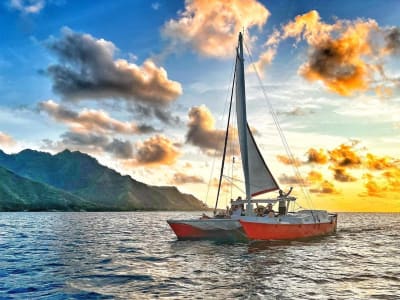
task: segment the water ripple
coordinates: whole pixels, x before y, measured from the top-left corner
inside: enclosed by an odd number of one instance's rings
[[[129,213],[0,213],[0,299],[112,299],[116,298],[145,299],[164,298],[179,299],[400,299],[400,268],[396,258],[400,257],[399,237],[400,214],[339,214],[339,230],[336,235],[304,241],[274,242],[260,242],[233,244],[224,244],[206,241],[192,242],[178,242],[164,220],[178,216],[189,217],[195,213],[167,212]]]

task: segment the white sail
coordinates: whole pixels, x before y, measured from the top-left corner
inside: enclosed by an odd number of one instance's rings
[[[247,125],[247,139],[248,159],[249,169],[250,179],[249,177],[250,185],[250,192],[251,196],[254,196],[280,189],[272,174],[268,168],[259,150],[249,127]]]
[[[245,83],[244,74],[242,36],[240,33],[239,38],[239,44],[237,52],[236,77],[236,104],[237,120],[240,149],[242,160],[242,165],[245,179],[246,197],[249,200],[253,196],[279,189],[279,187],[265,163],[247,123],[246,108]]]

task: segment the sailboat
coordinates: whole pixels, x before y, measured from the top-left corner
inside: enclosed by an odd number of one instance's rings
[[[291,190],[287,193],[283,192],[266,164],[253,136],[247,121],[244,67],[243,35],[239,33],[235,68],[234,81],[228,115],[228,123],[226,131],[221,170],[216,202],[213,217],[202,217],[197,219],[175,220],[166,220],[179,240],[211,239],[224,240],[241,240],[245,239],[254,240],[288,240],[306,238],[329,234],[335,231],[337,226],[337,215],[329,213],[324,210],[303,210],[295,212],[287,212],[297,199],[290,195]],[[220,215],[216,214],[221,185],[226,153],[227,142],[234,87],[235,87],[235,98],[237,130],[244,178],[246,198],[232,201],[232,207],[246,207],[244,214]],[[266,215],[259,209],[261,204],[273,205],[278,204],[280,211],[276,214],[272,211]],[[263,199],[254,198],[255,196],[279,190],[279,195],[273,198]],[[257,208],[253,209],[255,204]]]

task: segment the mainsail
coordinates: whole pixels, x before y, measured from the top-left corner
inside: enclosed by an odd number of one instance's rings
[[[246,197],[249,201],[251,197],[271,191],[280,189],[278,185],[270,171],[266,165],[262,156],[258,148],[247,122],[244,72],[243,51],[242,33],[239,36],[239,45],[237,51],[236,76],[236,110],[239,140],[243,171],[245,179]]]

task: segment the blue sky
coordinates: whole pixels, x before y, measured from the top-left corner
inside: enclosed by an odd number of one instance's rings
[[[323,175],[323,181],[310,183],[310,189],[319,198],[333,197],[340,200],[317,203],[336,209],[352,210],[348,195],[362,199],[367,194],[375,201],[388,198],[400,192],[392,187],[399,170],[392,164],[387,166],[392,178],[381,181],[383,170],[333,165],[334,157],[324,164],[306,164],[309,148],[322,149],[327,156],[343,144],[367,163],[367,153],[395,162],[399,157],[400,117],[399,68],[398,36],[392,35],[394,48],[390,48],[386,37],[399,28],[400,2],[395,0],[337,1],[258,1],[254,0],[238,1],[95,1],[41,0],[8,0],[0,4],[0,147],[7,152],[16,152],[27,147],[54,153],[65,148],[87,152],[112,168],[151,184],[172,184],[203,199],[205,187],[209,180],[213,157],[209,151],[220,151],[220,146],[216,144],[224,127],[223,113],[232,78],[233,59],[237,30],[246,25],[246,37],[255,63],[268,49],[275,54],[258,70],[269,99],[277,112],[295,156],[301,158],[304,175],[316,170]],[[272,120],[267,115],[268,109],[255,74],[246,72],[249,118],[258,133],[257,138],[277,178],[288,179],[290,167],[275,157],[284,153],[276,133],[272,133]],[[338,45],[351,36],[358,40],[342,52],[333,46],[333,62],[342,62],[340,69],[329,63],[323,68],[314,64],[325,46]],[[314,18],[314,23],[290,34],[288,24],[300,24],[299,16]],[[359,70],[361,75],[352,74],[356,83],[348,83],[341,73]],[[279,41],[264,45],[274,32],[279,32]],[[73,86],[64,86],[65,75],[73,81]],[[230,2],[220,11],[214,7],[225,2]],[[96,51],[86,60],[79,56]],[[380,192],[373,191],[373,182]],[[391,209],[400,209],[398,202]]]

